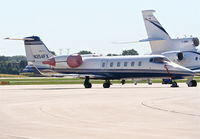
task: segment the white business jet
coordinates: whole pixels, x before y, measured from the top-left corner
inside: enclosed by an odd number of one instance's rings
[[[27,59],[35,65],[37,69],[41,70],[44,69],[51,70],[57,73],[64,74],[75,74],[80,75],[85,78],[84,84],[85,88],[91,88],[92,84],[90,83],[90,79],[101,79],[106,81],[103,85],[104,88],[109,88],[111,84],[110,80],[118,79],[120,80],[138,78],[171,78],[173,81],[172,87],[178,87],[177,83],[173,80],[187,78],[193,78],[194,74],[191,70],[176,64],[167,59],[165,56],[159,55],[132,56],[109,56],[105,57],[101,56],[100,57],[92,56],[83,56],[76,54],[71,55],[53,56],[48,49],[40,39],[40,38],[36,36],[28,37],[20,40],[25,40],[24,41],[26,50]],[[18,40],[20,39],[16,39],[6,38],[13,40]]]

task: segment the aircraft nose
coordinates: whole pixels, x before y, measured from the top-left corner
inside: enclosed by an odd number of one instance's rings
[[[55,58],[51,58],[46,61],[41,62],[44,64],[47,64],[51,66],[56,66],[56,63]]]
[[[193,71],[189,69],[174,63],[172,64],[164,65],[164,69],[165,67],[166,71],[171,72],[175,72],[179,74],[180,76],[180,74],[185,77],[188,76],[194,76],[195,75],[195,71],[194,73]]]
[[[196,75],[194,74],[196,73],[191,70],[187,68],[182,68],[183,72],[184,72],[189,75],[192,76]]]

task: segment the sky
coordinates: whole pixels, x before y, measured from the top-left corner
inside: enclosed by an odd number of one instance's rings
[[[147,54],[151,52],[149,43],[143,43],[120,45],[113,44],[112,42],[127,41],[135,41],[148,38],[147,36],[141,12],[143,10],[153,9],[157,12],[154,14],[172,38],[183,37],[186,35],[200,37],[200,0],[117,0],[14,0],[0,0],[1,3],[0,8],[0,55],[8,56],[19,55],[25,55],[25,51],[23,41],[10,41],[2,39],[7,37],[16,38],[23,38],[29,36],[39,36],[49,49],[56,52],[59,55],[62,49],[62,54],[67,54],[68,49],[70,53],[76,53],[82,50],[88,50],[97,54],[103,54],[114,53],[119,54],[124,50],[131,49],[135,49],[141,54]]]

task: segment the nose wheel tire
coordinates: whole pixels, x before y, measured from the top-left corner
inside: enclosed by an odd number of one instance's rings
[[[188,87],[196,87],[197,85],[197,84],[196,80],[192,80],[188,83]]]
[[[177,83],[178,82],[173,81],[171,87],[179,87]]]

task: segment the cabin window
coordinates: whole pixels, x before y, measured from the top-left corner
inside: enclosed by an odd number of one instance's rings
[[[113,67],[113,62],[111,62],[110,65],[110,67]]]
[[[120,67],[121,63],[120,65],[120,62],[117,62],[117,67]]]
[[[128,63],[129,62],[124,62],[124,67],[127,67]]]
[[[195,59],[197,62],[198,58],[198,57],[196,57]]]
[[[138,63],[138,66],[142,66],[142,62],[140,60]]]
[[[105,67],[105,63],[103,61],[102,66],[103,67]]]
[[[131,67],[133,67],[135,63],[136,62],[131,62]]]

